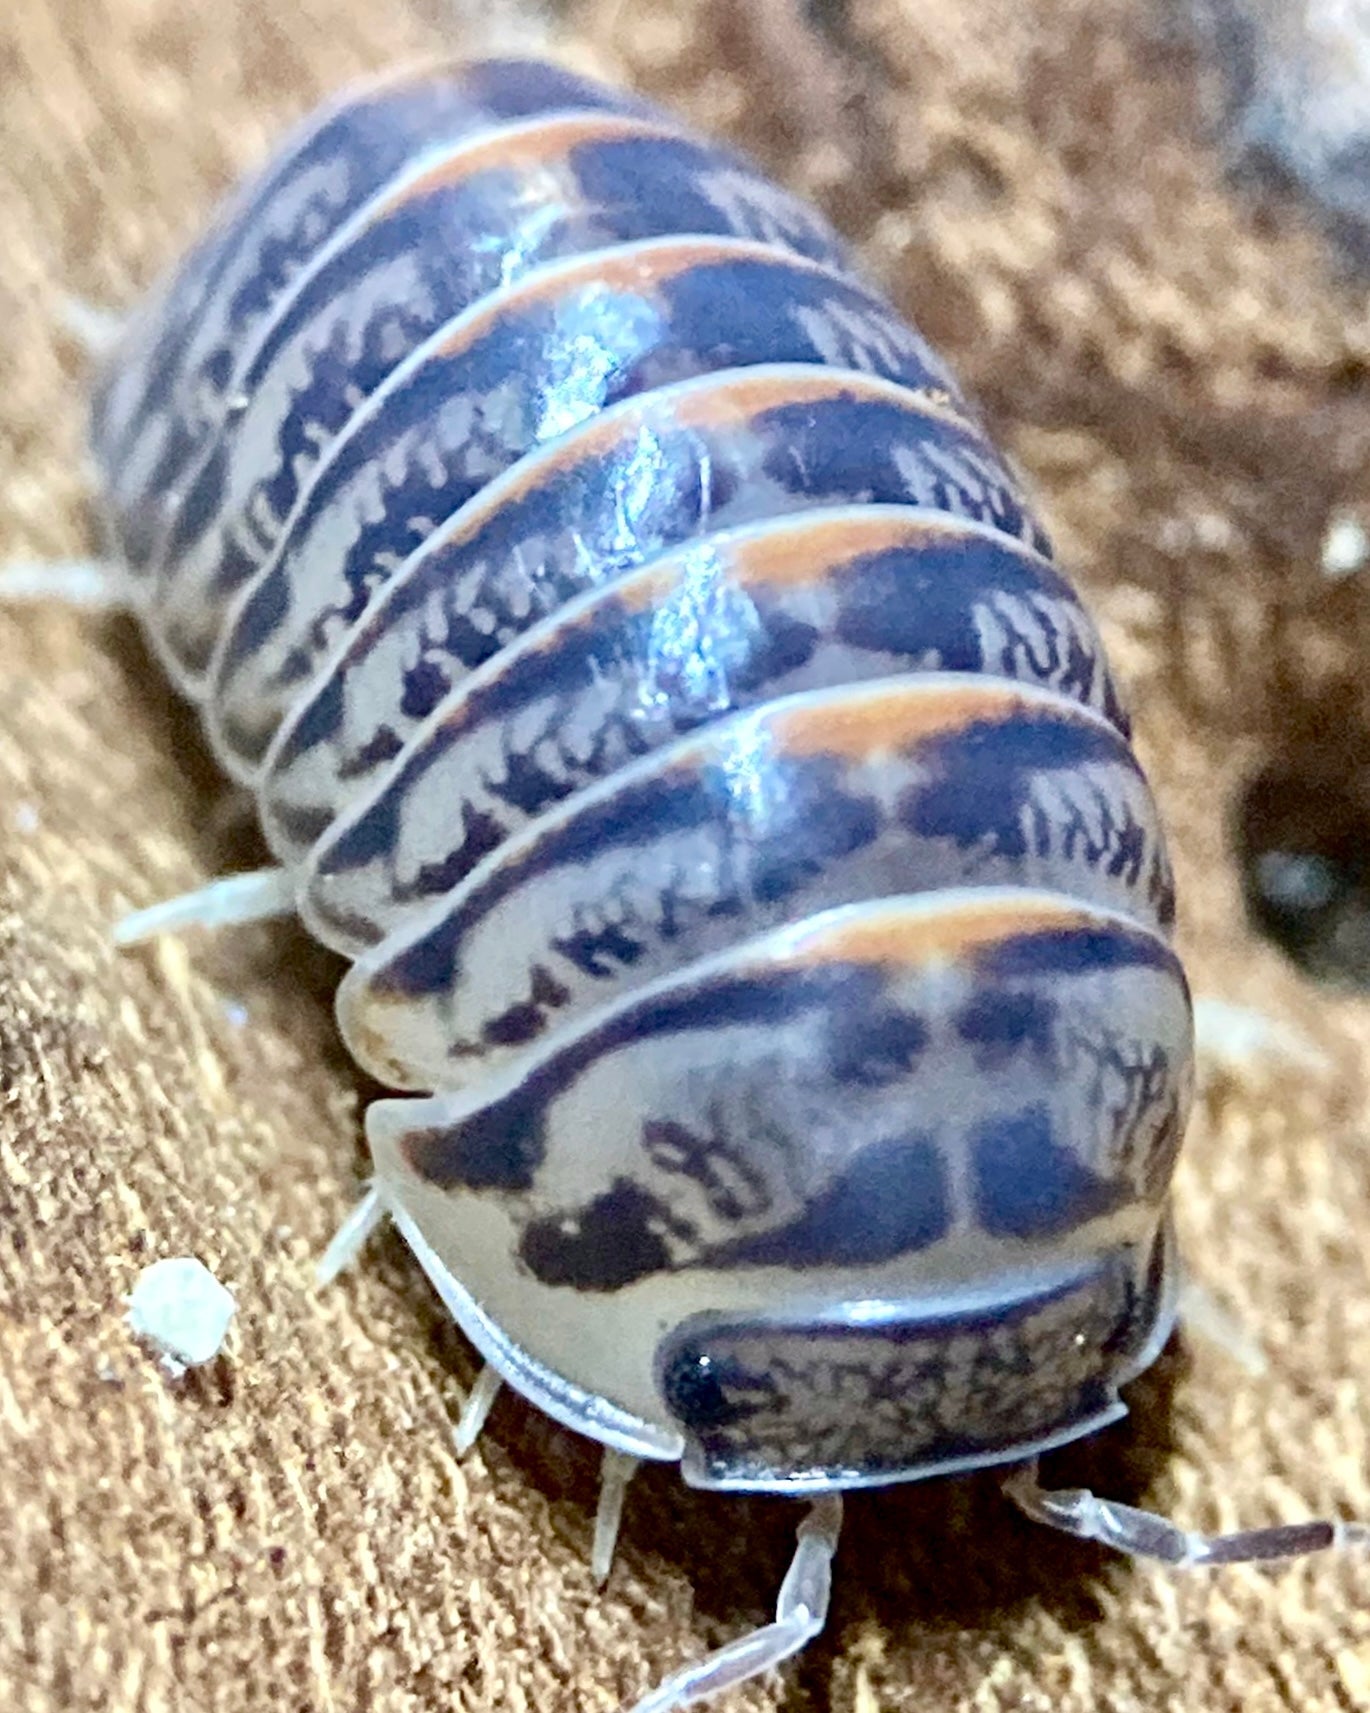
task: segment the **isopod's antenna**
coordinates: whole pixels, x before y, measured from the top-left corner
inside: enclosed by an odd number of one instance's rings
[[[116,945],[125,947],[194,927],[214,929],[288,917],[296,913],[296,886],[289,872],[277,866],[223,876],[203,886],[126,915],[113,925],[112,934]]]
[[[1312,1520],[1220,1534],[1206,1534],[1184,1530],[1167,1518],[1126,1504],[1097,1497],[1087,1489],[1045,1489],[1039,1484],[1036,1461],[1016,1469],[1003,1485],[1006,1494],[1028,1518],[1074,1537],[1099,1542],[1129,1555],[1178,1567],[1267,1562],[1303,1557],[1323,1551],[1370,1547],[1370,1523]]]
[[[51,602],[94,612],[120,612],[132,608],[132,596],[128,582],[117,566],[94,558],[72,558],[48,560],[17,559],[0,563],[0,604]]]
[[[673,1713],[765,1673],[802,1649],[825,1626],[831,1589],[831,1563],[837,1547],[842,1515],[841,1495],[829,1494],[818,1499],[799,1527],[797,1548],[780,1590],[774,1622],[737,1639],[677,1673],[624,1713]]]

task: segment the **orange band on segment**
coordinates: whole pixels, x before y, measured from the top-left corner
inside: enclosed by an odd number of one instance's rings
[[[1055,718],[1060,723],[1112,729],[1089,716],[1077,703],[1045,693],[1037,694],[1008,680],[986,678],[974,683],[939,684],[934,678],[921,682],[915,678],[870,685],[811,703],[777,711],[765,721],[780,751],[797,756],[828,754],[853,759],[906,748],[927,739],[956,734],[977,723],[1005,722],[1038,714]]]
[[[768,373],[764,367],[753,371],[740,371],[717,389],[704,388],[681,395],[674,412],[676,423],[685,428],[707,428],[736,416],[754,416],[777,408],[849,397],[855,401],[882,401],[897,404],[914,413],[974,431],[974,425],[955,409],[946,390],[934,387],[914,389],[897,382],[854,371],[785,365],[783,374]]]
[[[705,429],[745,426],[761,412],[783,406],[844,399],[886,401],[902,405],[911,413],[969,428],[970,424],[930,394],[849,372],[786,365],[784,375],[767,375],[764,370],[728,372],[709,386],[694,382],[673,399],[651,392],[634,401],[624,417],[612,414],[592,420],[560,442],[530,455],[505,478],[496,480],[425,543],[426,551],[445,549],[476,534],[494,514],[507,505],[520,502],[542,484],[664,428]]]
[[[433,192],[465,183],[484,171],[556,167],[562,165],[572,149],[587,143],[628,139],[683,138],[681,130],[663,123],[624,116],[597,114],[575,114],[509,126],[501,126],[458,144],[438,162],[409,179],[375,207],[371,224],[376,224],[401,207],[423,199]]]
[[[839,518],[812,512],[783,520],[783,527],[765,531],[729,545],[729,557],[740,585],[753,583],[783,586],[823,581],[829,572],[858,557],[899,549],[914,551],[963,539],[984,540],[986,528],[950,514],[914,518],[882,515],[877,509],[864,516],[854,510]],[[1043,563],[1037,554],[1012,537],[1000,535],[995,540],[1004,552]]]
[[[967,963],[978,952],[1020,937],[1093,928],[1165,946],[1163,937],[1149,932],[1130,918],[1044,895],[989,896],[953,906],[911,906],[894,902],[887,907],[866,908],[851,917],[798,928],[774,961],[798,966],[841,962],[886,966]]]
[[[789,263],[816,273],[827,271],[815,263],[754,240],[729,240],[689,237],[669,237],[653,243],[624,246],[631,254],[620,254],[613,250],[593,252],[545,272],[539,271],[522,282],[492,294],[478,306],[478,312],[462,316],[450,339],[435,348],[434,355],[453,356],[468,348],[503,320],[541,302],[555,302],[562,292],[580,285],[600,286],[613,291],[644,291],[662,285],[695,267],[737,259],[750,259],[784,265]]]

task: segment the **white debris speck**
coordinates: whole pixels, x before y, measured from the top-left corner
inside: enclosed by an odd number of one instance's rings
[[[32,803],[25,801],[17,804],[13,812],[13,819],[16,830],[24,834],[30,834],[36,831],[39,825],[39,813]]]
[[[234,1028],[243,1028],[249,1020],[249,1014],[246,1006],[237,1001],[224,1001],[222,1009],[225,1020]]]
[[[1357,574],[1370,565],[1370,533],[1359,519],[1352,515],[1344,513],[1333,517],[1329,523],[1323,539],[1321,554],[1321,569],[1327,577],[1338,578]]]
[[[200,1261],[190,1256],[160,1260],[143,1269],[128,1300],[128,1324],[133,1333],[156,1349],[167,1371],[178,1378],[187,1368],[207,1363],[219,1353],[237,1306],[233,1296]]]

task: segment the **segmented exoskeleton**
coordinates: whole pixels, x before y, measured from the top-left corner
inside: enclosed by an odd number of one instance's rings
[[[1239,1554],[1123,1508],[1035,1487],[1031,1459],[1121,1414],[1117,1388],[1156,1356],[1175,1315],[1165,1199],[1190,1097],[1191,1022],[1162,833],[1099,642],[1022,491],[941,360],[869,285],[825,222],[738,159],[641,104],[549,66],[505,61],[408,73],[353,94],[301,131],[132,325],[98,389],[93,431],[111,538],[153,649],[196,705],[225,770],[252,790],[279,867],[146,914],[124,932],[291,909],[352,962],[337,1008],[351,1053],[404,1098],[370,1108],[375,1186],[329,1260],[340,1265],[379,1215],[391,1215],[488,1366],[461,1430],[469,1443],[499,1377],[609,1450],[596,1556],[604,1570],[633,1458],[679,1459],[694,1486],[816,1494],[998,1463],[1027,1464],[1009,1488],[1040,1519],[1172,1559]],[[641,1706],[661,1710],[765,1669],[821,1627],[837,1523],[830,1497],[808,1519],[774,1625],[674,1679]],[[1325,1543],[1286,1533],[1241,1538],[1248,1557]]]

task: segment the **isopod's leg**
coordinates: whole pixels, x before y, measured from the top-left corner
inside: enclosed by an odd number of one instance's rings
[[[352,1209],[316,1264],[315,1275],[316,1283],[322,1287],[330,1283],[355,1260],[366,1243],[386,1216],[387,1210],[378,1189],[373,1185],[359,1203]]]
[[[1328,1059],[1316,1044],[1286,1022],[1251,1008],[1211,997],[1199,997],[1193,1009],[1196,1060],[1201,1075],[1210,1075],[1215,1071],[1240,1072],[1263,1066],[1276,1074],[1286,1067],[1312,1072],[1328,1069]]]
[[[64,294],[58,301],[58,319],[63,330],[82,350],[88,359],[96,363],[102,362],[112,354],[128,327],[128,317],[116,311],[71,294]]]
[[[831,1589],[831,1562],[837,1546],[842,1514],[840,1495],[826,1495],[818,1500],[800,1526],[797,1549],[780,1591],[775,1622],[742,1637],[673,1676],[634,1706],[630,1713],[673,1713],[765,1673],[799,1651],[824,1627]]]
[[[591,1559],[592,1575],[600,1586],[607,1580],[612,1564],[627,1488],[640,1463],[638,1457],[607,1447],[603,1454],[600,1489]]]
[[[200,888],[125,916],[113,926],[115,944],[125,946],[190,927],[217,928],[294,915],[296,910],[295,882],[288,870],[275,867],[222,877]]]
[[[1048,1490],[1039,1486],[1035,1462],[1014,1471],[1004,1485],[1005,1492],[1029,1518],[1077,1538],[1097,1541],[1130,1555],[1180,1567],[1274,1561],[1297,1558],[1328,1550],[1370,1547],[1370,1523],[1313,1520],[1213,1535],[1183,1530],[1167,1518],[1129,1505],[1102,1499],[1085,1489]]]
[[[54,602],[93,611],[124,611],[133,605],[127,579],[118,565],[96,559],[68,559],[64,560],[14,560],[0,565],[0,604],[39,602]]]
[[[453,1431],[454,1446],[459,1456],[464,1456],[471,1450],[483,1429],[491,1409],[503,1385],[503,1381],[499,1371],[490,1364],[484,1364],[478,1374]]]
[[[1260,1345],[1235,1314],[1202,1283],[1186,1275],[1180,1282],[1178,1296],[1178,1318],[1183,1326],[1220,1350],[1252,1377],[1259,1378],[1268,1371],[1268,1362]]]

